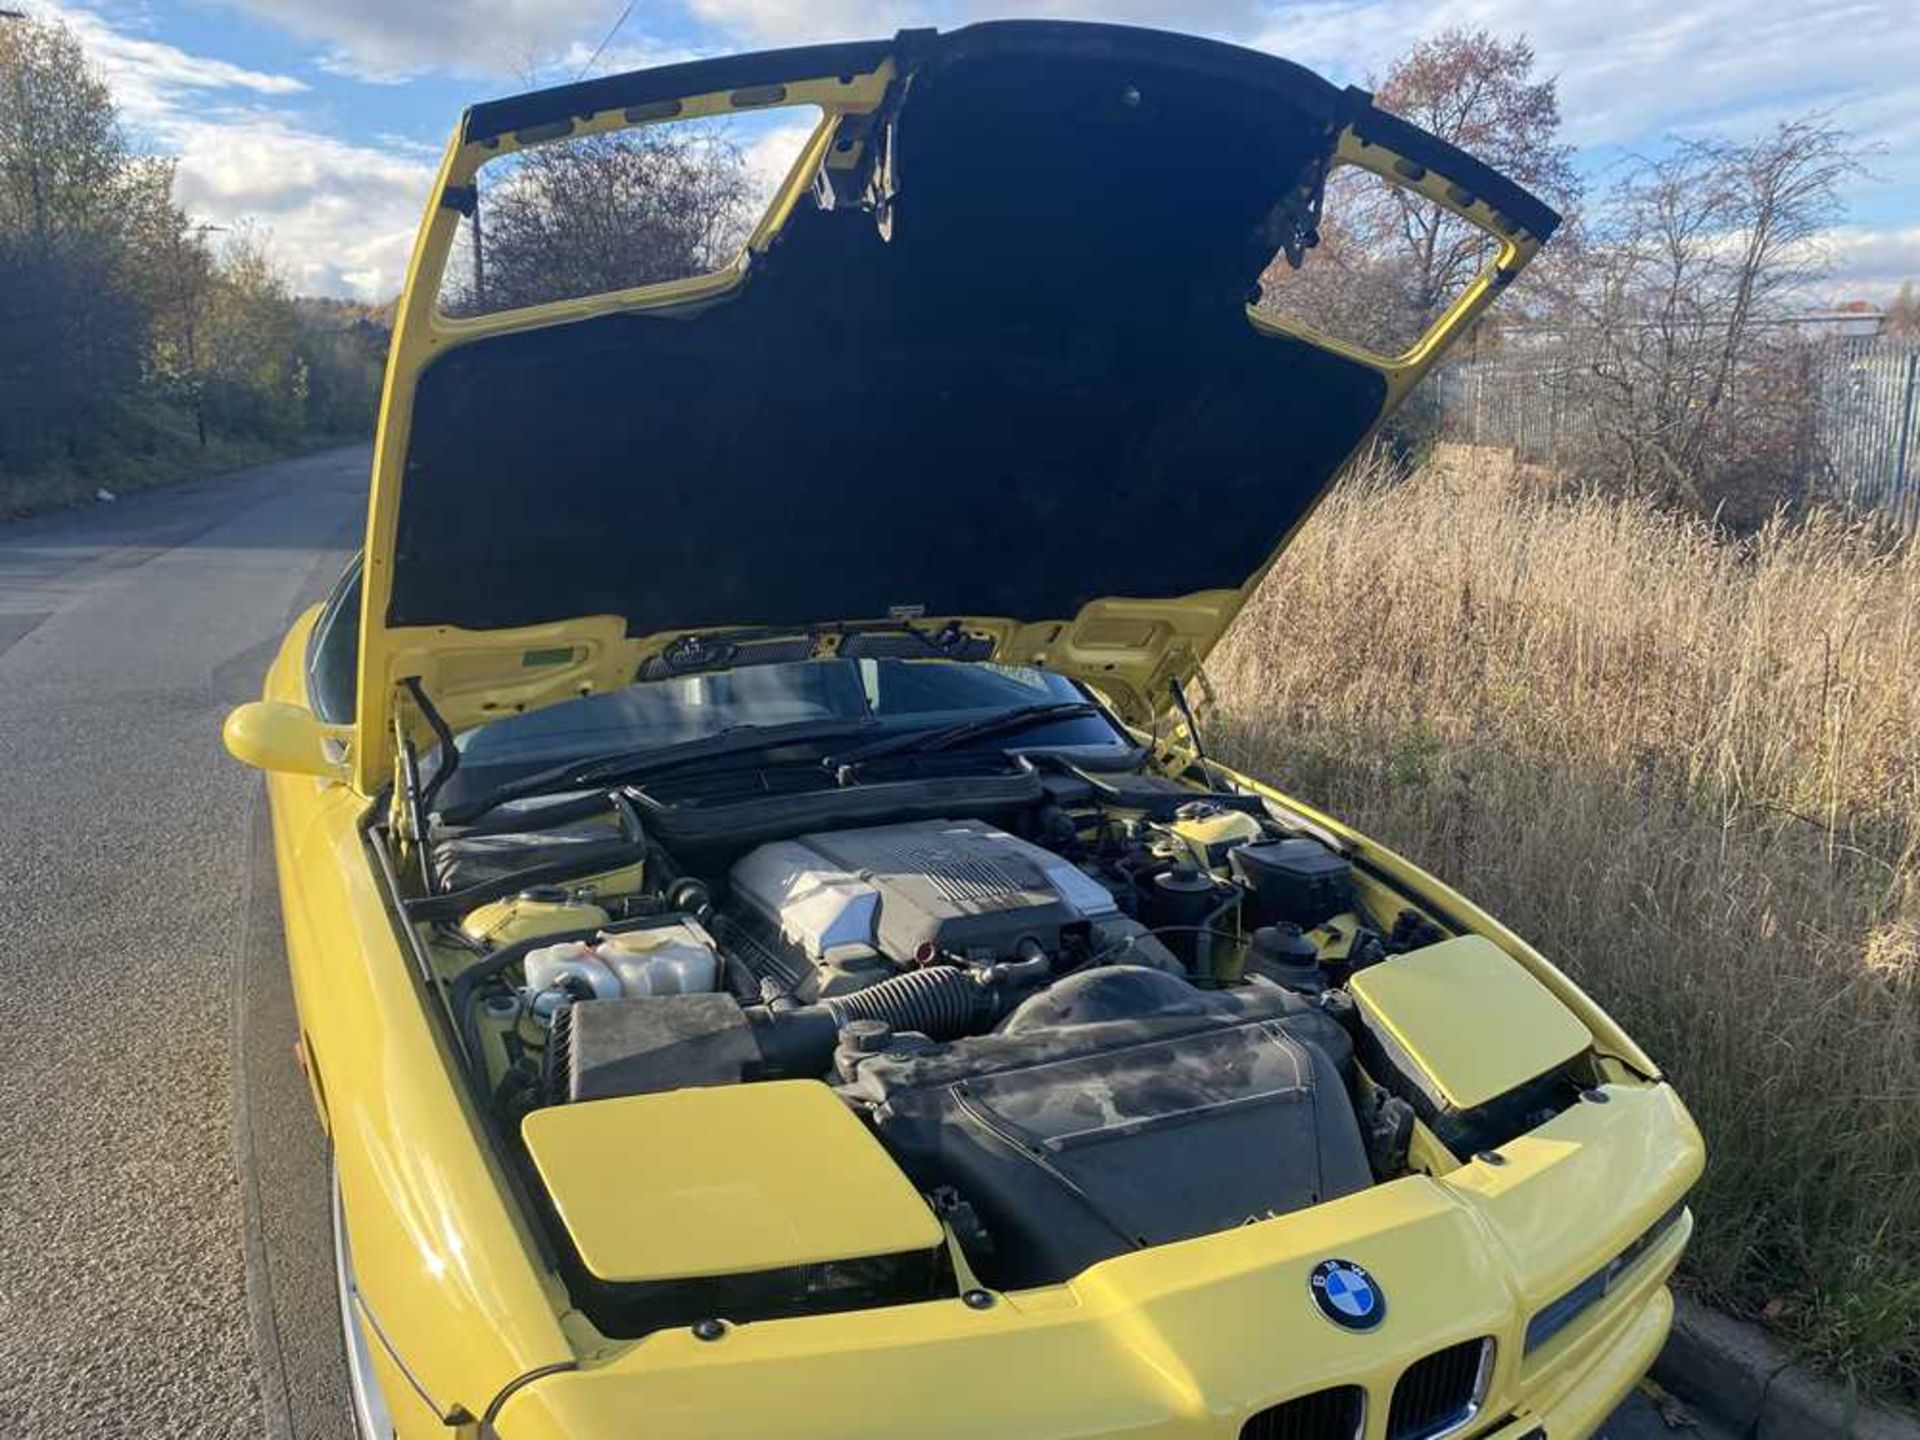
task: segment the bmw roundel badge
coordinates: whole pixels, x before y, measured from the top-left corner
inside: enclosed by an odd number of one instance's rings
[[[1341,1327],[1357,1331],[1371,1330],[1384,1318],[1386,1307],[1384,1293],[1367,1270],[1354,1262],[1341,1259],[1327,1259],[1316,1265],[1310,1275],[1309,1284],[1314,1299],[1322,1314]]]

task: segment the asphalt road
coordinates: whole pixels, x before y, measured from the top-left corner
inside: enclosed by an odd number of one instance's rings
[[[272,1012],[271,970],[244,962],[260,950],[252,855],[261,783],[224,756],[217,729],[227,707],[252,696],[289,618],[331,583],[362,524],[368,451],[329,453],[0,527],[0,768],[5,798],[0,837],[0,1422],[0,1433],[32,1437],[341,1435],[336,1397],[318,1404],[256,1359],[281,1323],[313,1375],[339,1360],[333,1312],[299,1293],[326,1274],[325,1251],[287,1186],[259,1194],[260,1168],[236,1158],[257,1148],[273,1155],[281,1176],[318,1155],[312,1121],[283,1102],[289,1037],[235,1019]],[[274,1296],[266,1235],[278,1236],[307,1282]],[[235,1129],[249,1112],[286,1142],[262,1147]],[[237,1072],[251,1066],[270,1083],[244,1087]]]
[[[321,1150],[287,1051],[293,1037],[259,782],[223,755],[218,723],[229,706],[253,696],[291,616],[324,593],[359,536],[369,452],[356,447],[0,527],[0,949],[0,1433],[30,1437],[346,1436],[339,1334],[331,1297]],[[1610,1440],[1658,1440],[1676,1433],[1638,1398],[1608,1424]]]

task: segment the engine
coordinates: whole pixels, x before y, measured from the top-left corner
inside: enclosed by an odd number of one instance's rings
[[[508,1135],[541,1108],[772,1082],[824,1083],[934,1209],[980,1279],[1002,1289],[1061,1282],[1106,1257],[1304,1209],[1403,1172],[1423,1080],[1371,1019],[1350,976],[1444,938],[1416,911],[1379,924],[1356,895],[1349,860],[1315,838],[1283,830],[1241,795],[1205,796],[1146,776],[1044,793],[1012,827],[961,814],[757,837],[684,870],[622,794],[598,820],[571,801],[548,818],[512,813],[488,831],[442,838],[441,869],[463,864],[465,888],[424,902],[415,914],[457,914],[468,956],[450,989],[474,1068]],[[922,1299],[942,1268],[922,1254],[775,1282],[767,1293],[607,1286],[582,1273],[583,1302],[610,1333],[638,1333],[699,1303],[764,1315]],[[1534,1111],[1454,1116],[1430,1105],[1418,1112],[1441,1132],[1475,1145],[1558,1104],[1564,1081],[1549,1074],[1522,1098]],[[586,875],[506,893],[518,849],[534,858],[520,873],[553,879],[556,825],[592,844]],[[851,1287],[835,1301],[814,1292],[829,1281]],[[502,879],[474,875],[477,860],[502,867]],[[486,903],[453,913],[451,905],[479,894]]]
[[[673,894],[695,908],[623,917],[600,897],[538,895],[520,904],[594,903],[609,917],[596,936],[534,946],[524,957],[519,1009],[546,1027],[538,1082],[522,1105],[564,1104],[785,1079],[827,1080],[921,1191],[942,1203],[978,1274],[998,1285],[1051,1283],[1124,1249],[1203,1234],[1352,1192],[1372,1182],[1367,1138],[1352,1094],[1353,1041],[1310,984],[1234,983],[1194,974],[1197,931],[1234,946],[1242,905],[1256,919],[1265,878],[1233,878],[1228,852],[1270,839],[1246,812],[1204,807],[1138,828],[1133,845],[1103,856],[1064,812],[1038,820],[1029,839],[977,818],[935,819],[810,832],[751,846],[711,882],[680,881]]]
[[[761,944],[761,957],[786,995],[808,1000],[851,992],[908,966],[941,963],[977,966],[1046,959],[1093,935],[1095,927],[1121,918],[1115,895],[1068,860],[979,820],[919,822],[805,836],[760,846],[731,868],[732,913]]]

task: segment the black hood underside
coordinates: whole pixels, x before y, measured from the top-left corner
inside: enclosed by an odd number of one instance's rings
[[[387,624],[499,628],[612,612],[636,635],[713,626],[793,626],[912,613],[1065,620],[1099,597],[1165,598],[1241,585],[1264,564],[1379,416],[1387,387],[1375,368],[1252,326],[1245,307],[1256,281],[1316,194],[1351,97],[1285,61],[1206,42],[1100,26],[989,25],[921,41],[890,125],[894,190],[884,228],[871,209],[802,203],[732,297],[688,317],[633,312],[509,334],[457,347],[423,371],[415,400]]]

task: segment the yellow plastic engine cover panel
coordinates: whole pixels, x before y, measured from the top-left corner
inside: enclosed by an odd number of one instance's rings
[[[600,1280],[642,1282],[709,1277],[931,1249],[942,1242],[942,1230],[926,1202],[861,1123],[825,1085],[810,1079],[690,1089],[551,1107],[528,1114],[521,1129],[527,1149],[584,1264]]]
[[[1361,970],[1348,984],[1367,1021],[1392,1037],[1401,1053],[1421,1069],[1451,1109],[1466,1110],[1482,1105],[1580,1055],[1591,1043],[1591,1035],[1578,1018],[1523,967],[1488,940],[1471,934],[1422,948]]]

